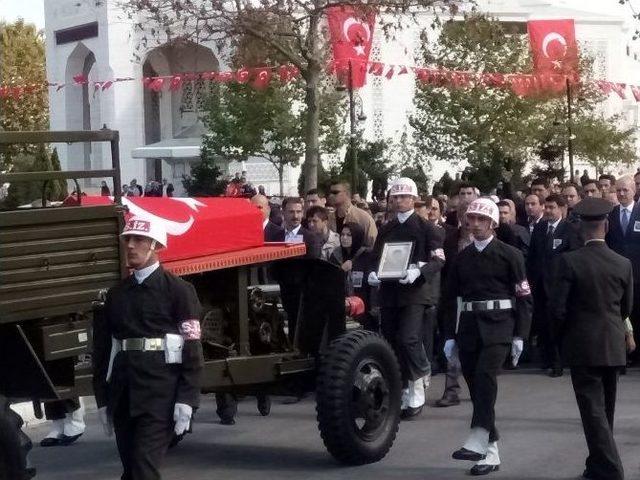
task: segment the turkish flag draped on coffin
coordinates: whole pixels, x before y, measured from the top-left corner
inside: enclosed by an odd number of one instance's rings
[[[373,10],[363,10],[350,5],[345,5],[327,8],[327,16],[333,51],[335,69],[338,76],[344,84],[348,84],[349,72],[349,65],[351,64],[352,88],[360,88],[366,83],[367,65],[370,53],[375,22],[375,14]]]
[[[123,197],[122,202],[128,209],[127,217],[138,216],[161,223],[168,233],[168,247],[159,251],[160,260],[165,261],[182,260],[246,249],[263,245],[262,213],[246,199],[224,198],[136,197]],[[100,205],[113,203],[113,197],[88,196],[82,198],[82,205]]]
[[[575,76],[578,72],[578,50],[575,33],[574,19],[564,19],[562,20],[533,20],[528,22],[528,29],[534,65],[534,74],[563,74],[569,76]]]

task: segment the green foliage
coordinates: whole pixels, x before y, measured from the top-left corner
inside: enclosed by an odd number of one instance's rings
[[[521,98],[505,88],[492,88],[482,85],[455,88],[418,83],[415,100],[416,112],[409,120],[414,131],[415,147],[427,157],[451,163],[452,171],[458,170],[457,164],[465,160],[470,164],[466,175],[484,191],[494,188],[507,172],[514,180],[520,178],[526,164],[540,160],[538,154],[564,147],[567,142],[566,97],[561,95],[555,99],[552,95]],[[445,23],[437,43],[433,45],[425,41],[422,47],[423,62],[461,71],[520,73],[531,72],[531,67],[527,34],[510,29],[509,25],[472,13],[461,21]],[[600,146],[605,150],[619,152],[629,135],[606,135],[617,131],[615,118],[597,121],[596,105],[602,100],[602,95],[586,82],[581,89],[574,88],[573,130],[575,135],[576,155],[602,164],[614,160],[613,155],[604,155],[593,149],[597,145],[586,138],[597,138],[610,147]],[[580,67],[583,80],[591,77],[592,65],[590,58],[582,58]],[[551,162],[549,170],[557,170],[556,162]]]
[[[0,22],[0,83],[4,85],[29,85],[33,84],[43,86],[34,91],[15,99],[11,97],[0,99],[0,130],[18,131],[27,130],[42,130],[48,128],[48,91],[46,87],[45,54],[45,48],[43,32],[37,30],[33,24],[26,24],[20,19],[12,23]],[[12,156],[20,152],[36,153],[36,146],[21,147],[12,146],[0,155],[0,170],[10,169]]]
[[[372,190],[374,193],[381,190],[386,191],[389,178],[394,173],[394,165],[388,161],[387,153],[389,149],[387,143],[381,140],[371,142],[367,141],[362,143],[359,147],[357,153],[358,175],[358,192],[364,199],[367,195],[367,190],[368,182],[372,180]],[[343,162],[338,169],[338,176],[348,179],[351,182],[353,175],[353,163],[351,155],[351,149],[347,148]]]
[[[42,199],[44,194],[45,201],[62,201],[67,195],[66,181],[58,181],[40,182],[14,182],[10,185],[7,197],[3,203],[2,208],[9,209],[13,209],[21,205],[31,203]],[[41,144],[34,146],[36,153],[19,153],[15,155],[13,165],[13,172],[37,172],[60,171],[60,163],[57,152],[55,148],[51,154],[45,145]]]
[[[190,176],[184,176],[182,182],[188,197],[202,197],[221,196],[225,191],[227,183],[222,177],[222,173],[215,161],[220,159],[203,143],[201,154],[201,161],[192,167]]]

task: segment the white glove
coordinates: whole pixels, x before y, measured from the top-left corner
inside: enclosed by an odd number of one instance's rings
[[[447,361],[451,362],[454,357],[456,354],[456,349],[457,347],[456,342],[454,339],[450,339],[445,341],[444,348],[444,353],[447,360]]]
[[[514,337],[512,341],[511,351],[512,363],[514,367],[517,366],[520,357],[523,351],[523,339],[519,337]]]
[[[377,272],[373,271],[369,274],[367,281],[369,285],[373,287],[377,287],[380,286],[381,282],[378,278],[376,273]]]
[[[421,273],[420,269],[418,268],[409,268],[406,273],[405,277],[399,280],[399,283],[404,285],[409,284],[413,284],[416,280],[416,279],[420,277]]]
[[[174,409],[174,414],[173,418],[175,423],[174,431],[176,435],[181,435],[185,433],[189,427],[191,421],[192,413],[192,407],[188,405],[181,403],[176,403]]]
[[[107,437],[111,437],[113,434],[113,426],[112,422],[107,413],[107,406],[98,408],[98,416],[103,428],[103,432]]]

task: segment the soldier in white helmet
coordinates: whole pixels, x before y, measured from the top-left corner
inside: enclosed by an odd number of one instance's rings
[[[473,405],[473,412],[470,434],[463,447],[453,453],[454,459],[478,462],[470,470],[471,475],[484,475],[499,469],[498,434],[495,424],[495,413],[494,409],[497,393],[497,375],[508,354],[511,353],[513,366],[517,363],[530,329],[532,299],[526,275],[523,255],[519,250],[494,238],[494,228],[499,224],[499,213],[497,205],[489,198],[479,198],[469,205],[465,217],[469,229],[473,237],[473,242],[459,253],[452,266],[448,276],[444,299],[445,315],[445,355],[449,361],[459,356],[464,378],[468,385]]]
[[[434,289],[432,280],[440,271],[444,263],[444,253],[442,247],[442,236],[436,230],[436,226],[420,217],[414,210],[415,201],[419,198],[415,182],[408,178],[400,178],[393,182],[389,193],[393,200],[395,217],[381,228],[374,246],[373,255],[376,260],[375,268],[380,260],[385,243],[393,242],[412,242],[412,251],[408,267],[402,278],[381,281],[374,270],[367,279],[370,286],[380,286],[381,330],[386,339],[393,345],[400,362],[404,386],[402,398],[402,418],[409,419],[419,414],[425,402],[425,379],[430,375],[431,371],[422,340],[423,336],[423,318],[426,307],[437,305],[439,288]]]
[[[167,246],[167,235],[161,224],[142,217],[134,217],[128,221],[121,235],[124,245],[128,265],[133,271],[131,275],[107,293],[103,321],[94,321],[94,388],[100,418],[108,436],[114,431],[123,469],[122,480],[160,480],[159,468],[173,435],[182,435],[189,429],[193,410],[199,405],[203,359],[200,337],[200,305],[193,286],[163,269],[158,259],[157,250]]]

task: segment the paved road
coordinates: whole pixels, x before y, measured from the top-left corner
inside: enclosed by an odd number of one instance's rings
[[[467,393],[461,406],[444,409],[430,408],[416,421],[402,423],[397,440],[389,455],[379,463],[360,467],[342,467],[326,453],[316,428],[314,403],[311,398],[294,405],[284,405],[276,398],[270,417],[260,417],[251,398],[241,402],[238,423],[231,428],[218,425],[211,398],[203,398],[203,407],[199,413],[195,433],[169,454],[165,468],[164,480],[241,480],[303,479],[388,480],[442,480],[463,478],[471,464],[453,461],[449,456],[466,438],[471,406]],[[583,470],[586,447],[569,378],[552,379],[531,370],[504,374],[500,380],[498,424],[502,437],[500,448],[503,469],[490,477],[502,479],[576,479]],[[47,449],[35,446],[32,457],[39,471],[38,480],[119,479],[120,468],[114,441],[103,437],[95,412],[88,412],[88,432],[73,446]],[[640,371],[633,371],[621,379],[616,416],[616,436],[628,479],[639,478],[640,452]],[[442,392],[443,376],[435,377],[429,396],[432,402]],[[46,432],[46,426],[37,426],[28,431],[34,441],[39,441]]]

